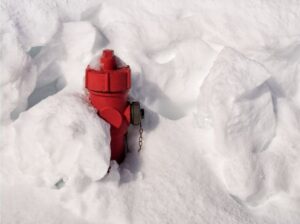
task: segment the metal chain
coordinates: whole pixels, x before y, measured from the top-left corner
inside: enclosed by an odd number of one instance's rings
[[[140,152],[142,148],[143,142],[143,133],[142,122],[140,122],[139,133],[139,140],[138,144],[139,142],[139,147],[138,152]]]

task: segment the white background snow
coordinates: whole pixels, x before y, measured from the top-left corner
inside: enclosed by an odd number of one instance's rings
[[[226,1],[134,0],[130,1],[116,0],[103,1],[89,0],[34,0],[28,1],[0,0],[0,86],[1,90],[0,175],[0,224],[64,223],[69,224],[132,223],[283,224],[300,224],[300,0],[230,0]],[[109,126],[97,116],[95,111],[89,104],[84,86],[85,67],[105,48],[111,48],[127,64],[131,65],[133,82],[130,98],[140,101],[146,110],[144,125],[144,146],[141,152],[137,152],[138,129],[131,128],[129,141],[130,151],[121,167],[110,161]],[[58,181],[65,183],[55,188]],[[111,164],[110,174],[105,173]]]

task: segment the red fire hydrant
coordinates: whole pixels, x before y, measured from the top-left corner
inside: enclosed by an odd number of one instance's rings
[[[116,59],[112,50],[104,50],[100,59],[100,70],[93,69],[88,66],[86,70],[86,74],[85,85],[89,93],[89,98],[91,103],[96,109],[99,116],[111,125],[110,133],[111,135],[111,160],[115,160],[119,163],[121,163],[125,157],[126,145],[126,137],[128,128],[130,123],[134,125],[140,125],[144,115],[144,110],[140,108],[139,102],[130,103],[128,100],[128,93],[131,86],[131,74],[130,67],[128,66],[117,67]]]

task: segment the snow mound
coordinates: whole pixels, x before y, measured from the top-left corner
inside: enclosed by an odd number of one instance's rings
[[[27,99],[33,90],[34,89],[37,75],[35,66],[32,63],[31,59],[22,48],[20,44],[15,35],[13,35],[9,32],[3,35],[0,40],[1,51],[0,58],[1,76],[0,80],[1,96],[1,103],[2,105],[0,113],[0,124],[6,124],[10,123],[11,119],[16,119],[20,112],[24,111],[27,107]]]
[[[109,166],[110,154],[110,142],[109,127],[106,123],[99,119],[93,108],[89,106],[85,97],[77,93],[67,93],[63,92],[47,99],[20,116],[18,120],[13,124],[7,149],[2,152],[6,156],[0,160],[5,164],[14,161],[19,171],[25,175],[34,177],[39,186],[44,186],[53,187],[62,178],[65,182],[73,178],[79,173],[93,180],[97,180],[103,177],[107,172]]]
[[[29,107],[33,106],[48,96],[58,92],[65,88],[82,91],[84,86],[84,76],[86,67],[93,54],[98,51],[105,42],[105,38],[88,22],[70,22],[62,24],[61,32],[57,33],[53,39],[49,43],[42,47],[35,49],[36,53],[33,55],[33,60],[36,66],[38,76],[36,86],[29,98]]]
[[[198,112],[198,118],[200,126],[212,125],[214,132],[216,152],[223,158],[223,164],[219,171],[222,173],[227,188],[230,193],[244,200],[258,191],[263,175],[263,173],[257,158],[257,154],[266,148],[272,139],[275,133],[276,122],[273,105],[272,96],[267,83],[270,75],[263,66],[256,62],[246,58],[232,49],[226,48],[222,50],[201,87],[201,92],[199,97]]]
[[[193,113],[196,109],[196,103],[200,86],[215,58],[218,53],[210,45],[203,41],[195,38],[182,41],[174,41],[161,50],[150,51],[148,60],[144,62],[143,71],[145,75],[145,79],[141,83],[141,91],[145,97],[145,103],[151,108],[159,112],[163,116],[173,120],[179,119],[185,116],[185,115]],[[155,91],[155,95],[151,93]]]

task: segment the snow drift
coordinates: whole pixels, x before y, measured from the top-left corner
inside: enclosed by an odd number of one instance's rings
[[[220,1],[104,1],[84,0],[63,1],[35,0],[30,2],[5,0],[0,3],[0,31],[1,103],[0,118],[1,126],[0,173],[1,223],[215,223],[227,223],[296,224],[300,222],[300,170],[300,31],[298,27],[300,19],[300,6],[298,1],[244,1],[232,0],[224,2]],[[120,166],[109,160],[109,126],[99,118],[89,103],[83,85],[85,67],[105,48],[112,48],[122,61],[131,66],[133,83],[130,97],[141,102],[146,109],[146,115],[144,123],[144,147],[141,153],[137,152],[137,129],[130,129],[129,152],[124,163]]]

